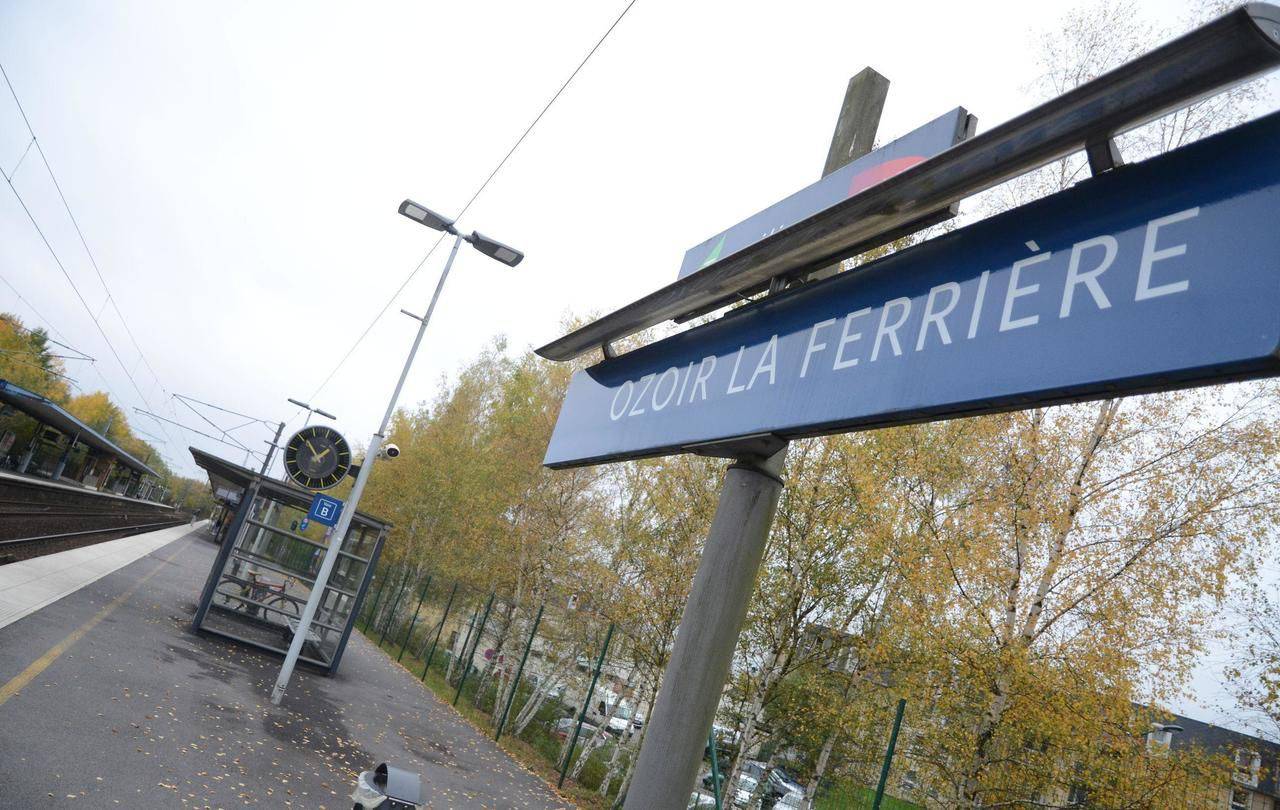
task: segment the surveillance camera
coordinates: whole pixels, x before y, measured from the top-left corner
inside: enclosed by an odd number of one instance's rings
[[[400,447],[393,443],[388,443],[383,450],[383,454],[386,458],[391,459],[397,458],[401,453]]]

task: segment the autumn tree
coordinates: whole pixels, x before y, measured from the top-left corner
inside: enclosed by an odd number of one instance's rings
[[[867,657],[868,632],[898,576],[885,544],[894,538],[885,519],[886,494],[877,479],[859,473],[864,469],[863,449],[876,437],[838,436],[792,443],[785,471],[788,483],[782,494],[735,661],[734,692],[743,709],[738,753],[728,774],[732,792],[745,760],[754,756],[763,743],[790,735],[794,728],[812,723],[812,716],[772,711],[774,702],[794,691],[794,682],[838,662]],[[767,733],[761,728],[767,712],[771,716]]]
[[[0,312],[0,378],[39,394],[59,403],[65,402],[69,395],[64,366],[44,329],[28,329],[17,316]]]
[[[1280,603],[1268,589],[1255,582],[1234,601],[1232,607],[1239,620],[1239,643],[1225,672],[1229,691],[1239,707],[1248,714],[1242,719],[1258,734],[1270,738],[1280,735]]]
[[[905,605],[914,612],[915,645],[934,652],[938,667],[918,674],[917,692],[937,696],[930,710],[945,722],[931,734],[924,720],[920,760],[931,769],[932,786],[947,785],[951,801],[974,807],[1029,800],[1090,776],[1089,754],[1110,739],[1109,767],[1149,771],[1150,761],[1132,757],[1154,710],[1135,709],[1132,700],[1166,700],[1185,680],[1228,576],[1247,576],[1274,525],[1262,504],[1274,497],[1276,470],[1270,454],[1277,437],[1269,388],[1250,385],[969,419],[960,448],[970,480],[938,489],[924,471],[913,472],[902,493],[928,527],[934,553],[918,567]],[[1060,30],[1045,39],[1045,91],[1056,95],[1144,52],[1164,36],[1143,24],[1130,3],[1104,3],[1067,15]],[[1178,146],[1240,121],[1247,113],[1255,91],[1247,85],[1151,124],[1121,139],[1127,158],[1139,158]],[[1068,187],[1088,173],[1078,154],[1010,183],[987,199],[989,210],[1001,210]],[[1124,788],[1147,802],[1168,785],[1159,777]],[[905,448],[925,466],[932,461],[933,445],[911,443]],[[929,437],[934,427],[912,430]]]
[[[603,593],[604,612],[623,636],[628,663],[632,674],[633,706],[652,705],[666,666],[717,501],[722,465],[713,460],[691,456],[672,456],[617,465],[609,470],[606,488],[608,493],[607,524],[599,534],[599,547],[587,569]],[[614,805],[621,806],[647,726],[629,737],[611,759],[602,789],[616,781],[620,788]]]

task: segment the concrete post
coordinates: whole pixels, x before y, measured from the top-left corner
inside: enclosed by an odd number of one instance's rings
[[[822,173],[824,177],[872,150],[876,133],[889,87],[889,80],[870,67],[866,67],[856,75],[850,78]]]
[[[872,151],[890,81],[869,66],[849,79],[844,98],[822,173],[824,177]],[[815,281],[829,277],[840,271],[840,262],[806,274],[805,279]]]
[[[666,668],[625,804],[626,810],[664,810],[686,807],[695,783],[707,737],[725,683],[783,484],[780,475],[786,452],[786,447],[762,462],[737,461],[728,468],[716,513],[681,621],[670,662]]]
[[[765,461],[741,459],[728,468],[720,500],[648,726],[624,807],[628,810],[676,810],[687,807],[746,612],[783,484],[780,476],[786,454],[785,445]],[[824,166],[824,176],[871,151],[890,82],[868,66],[850,79]],[[811,273],[811,280],[837,273],[839,264]]]

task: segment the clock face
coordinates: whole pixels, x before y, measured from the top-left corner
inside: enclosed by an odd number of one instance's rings
[[[290,438],[285,449],[285,469],[290,478],[303,487],[315,490],[332,488],[348,474],[351,463],[350,449],[344,437],[336,431],[326,426],[317,425],[303,428]]]

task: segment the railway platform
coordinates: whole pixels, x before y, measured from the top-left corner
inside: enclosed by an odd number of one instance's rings
[[[422,775],[428,808],[566,808],[572,806],[419,684],[416,678],[359,635],[353,637],[342,669],[331,677],[300,668],[282,706],[273,706],[268,698],[280,663],[278,656],[190,629],[200,589],[217,551],[207,526],[131,537],[123,542],[154,542],[152,550],[0,628],[0,781],[5,807],[291,807],[318,810],[351,807],[349,796],[357,774],[383,760]]]

